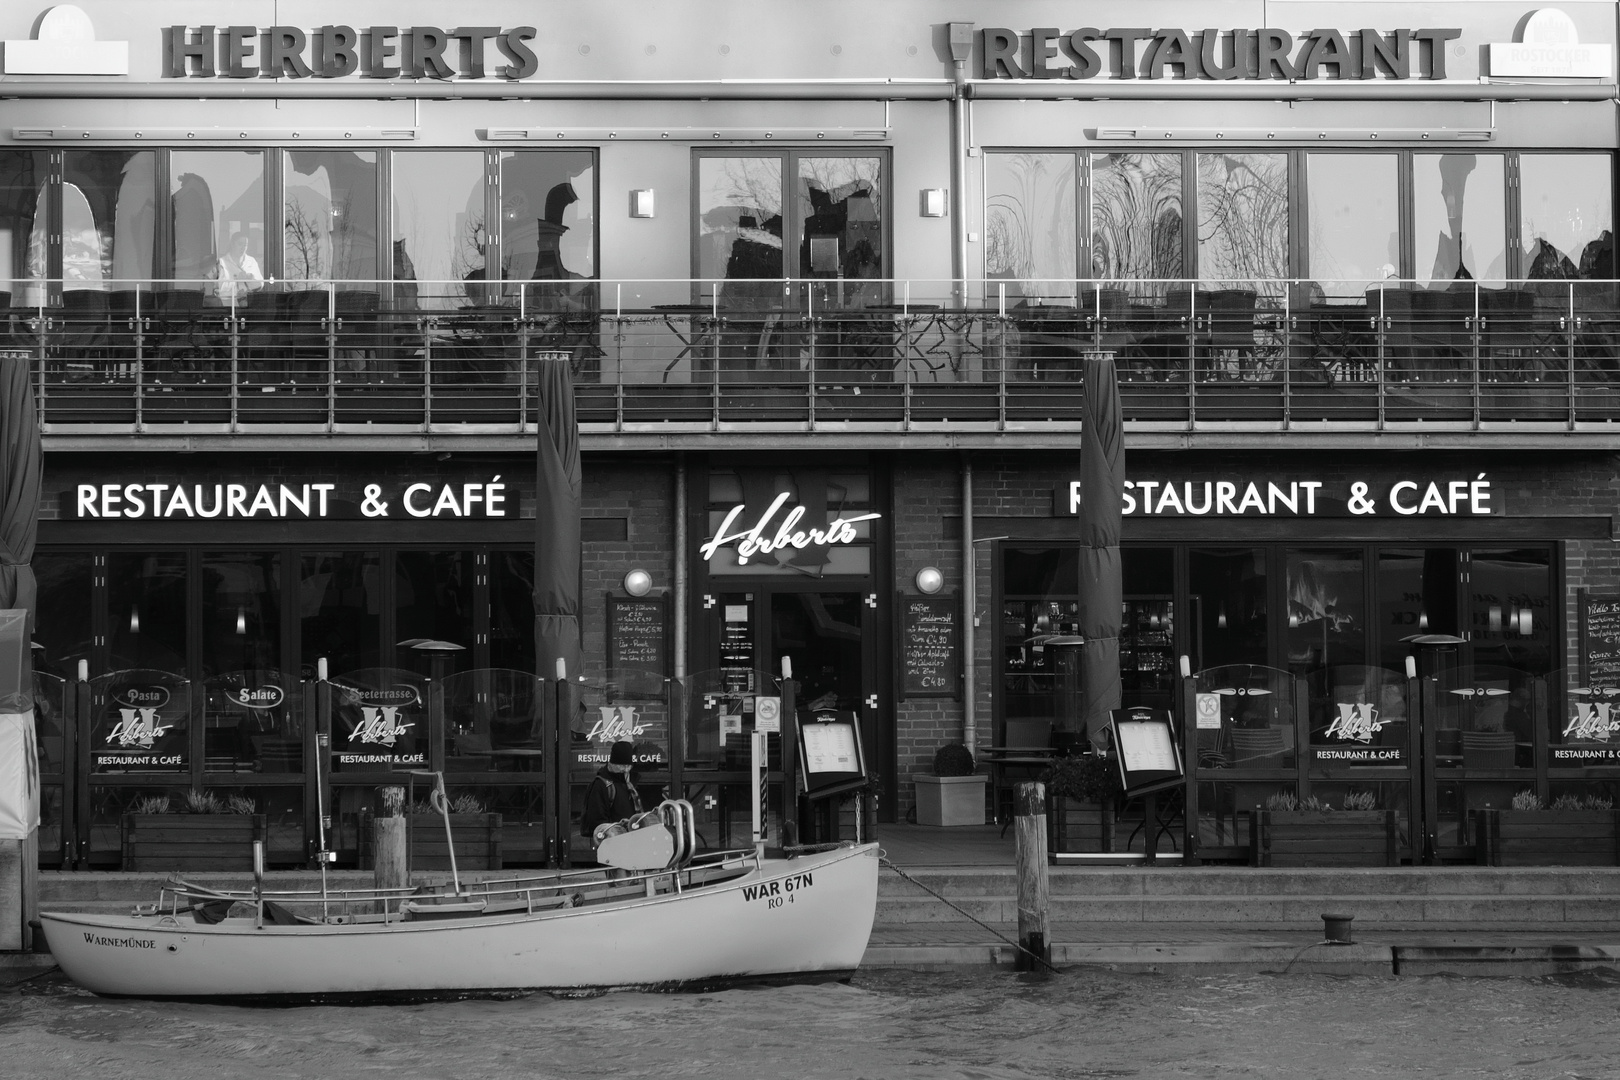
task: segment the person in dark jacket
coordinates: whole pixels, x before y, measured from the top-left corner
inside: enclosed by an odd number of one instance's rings
[[[643,812],[642,802],[633,781],[633,744],[627,741],[613,743],[608,763],[601,767],[586,793],[580,831],[591,843],[593,850],[596,845],[594,834],[599,826],[620,821]]]

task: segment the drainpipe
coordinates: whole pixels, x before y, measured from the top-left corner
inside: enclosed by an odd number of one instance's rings
[[[968,266],[966,201],[965,196],[966,159],[968,150],[967,119],[969,87],[967,79],[967,64],[971,56],[975,24],[970,22],[953,22],[948,24],[950,49],[954,65],[954,79],[951,96],[951,214],[953,219],[952,270],[956,306],[966,306],[966,279]]]
[[[965,450],[962,454],[962,547],[963,582],[962,627],[963,698],[963,741],[970,752],[976,753],[976,687],[975,624],[977,616],[976,581],[973,517],[973,476],[970,456]]]
[[[676,455],[674,506],[675,529],[674,542],[674,606],[673,674],[676,679],[686,675],[688,606],[687,498],[687,477],[686,456],[683,450]]]

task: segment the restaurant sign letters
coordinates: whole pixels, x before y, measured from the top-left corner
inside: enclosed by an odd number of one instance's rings
[[[1503,515],[1490,482],[1482,472],[1473,478],[1402,478],[1392,482],[1296,480],[1280,481],[1178,481],[1154,479],[1124,480],[1120,512],[1127,517],[1264,517],[1277,518],[1356,517],[1478,517]],[[1054,488],[1054,516],[1078,516],[1082,503],[1081,481],[1073,480]]]
[[[538,58],[528,44],[538,36],[536,27],[463,26],[449,29],[432,26],[373,26],[358,30],[350,25],[324,25],[310,32],[298,26],[206,25],[195,27],[171,26],[164,29],[164,76],[171,78],[343,78],[359,72],[363,77],[378,79],[482,79],[491,65],[493,75],[512,81],[527,78],[538,70]],[[497,53],[503,63],[490,64]]]
[[[1188,31],[1180,28],[1113,27],[1060,30],[1056,27],[1038,27],[1023,31],[989,27],[982,32],[982,77],[986,79],[1160,79],[1168,77],[1192,80],[1287,80],[1325,78],[1371,80],[1412,78],[1415,69],[1429,79],[1446,79],[1447,42],[1462,37],[1459,28],[1312,30],[1298,34],[1275,28]]]
[[[62,499],[76,519],[149,519],[172,520],[222,519],[297,520],[379,519],[518,518],[518,497],[497,475],[488,481],[453,483],[400,482],[355,484],[353,492],[334,483],[272,484],[213,483],[208,484],[124,483],[80,484]]]

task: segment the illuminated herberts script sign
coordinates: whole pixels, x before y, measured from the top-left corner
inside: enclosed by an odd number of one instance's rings
[[[1126,480],[1123,485],[1121,506],[1123,517],[1197,517],[1468,517],[1503,516],[1490,481],[1481,473],[1473,478],[1404,478],[1392,482],[1293,480],[1220,481]],[[1054,516],[1078,516],[1082,502],[1081,482],[1075,479],[1054,489]]]
[[[450,518],[517,519],[519,499],[497,475],[488,481],[452,483],[363,483],[341,492],[336,483],[270,484],[217,483],[209,484],[125,483],[81,484],[63,500],[77,519],[158,519],[162,520],[215,519],[303,520],[372,519],[446,519]]]
[[[1462,37],[1460,28],[1313,30],[1299,34],[1275,28],[1188,31],[1176,28],[1080,28],[1061,32],[1057,27],[1038,27],[1023,31],[989,27],[982,32],[982,77],[989,79],[1176,79],[1192,80],[1409,79],[1416,69],[1431,79],[1446,79],[1446,42]]]
[[[841,515],[833,517],[822,527],[800,525],[805,513],[805,506],[796,506],[785,515],[773,531],[768,528],[770,521],[791,497],[790,492],[781,492],[752,527],[735,532],[731,531],[747,509],[745,504],[738,504],[729,511],[713,537],[702,544],[700,551],[705,561],[710,561],[720,549],[735,544],[737,563],[744,565],[754,556],[786,551],[853,543],[861,536],[856,524],[880,518],[879,513],[866,513],[845,517]]]

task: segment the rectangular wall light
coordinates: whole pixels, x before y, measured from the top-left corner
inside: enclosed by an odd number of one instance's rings
[[[654,189],[631,189],[630,194],[630,206],[629,213],[632,218],[654,218]]]
[[[947,193],[945,189],[925,189],[921,190],[920,213],[922,217],[940,218],[946,216],[947,210]]]

